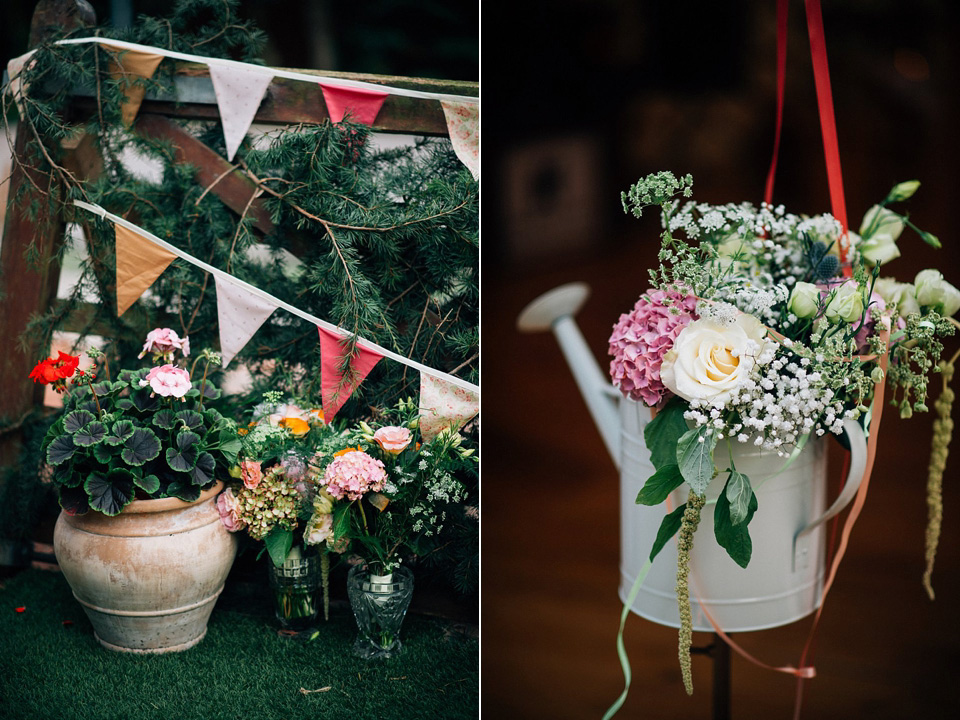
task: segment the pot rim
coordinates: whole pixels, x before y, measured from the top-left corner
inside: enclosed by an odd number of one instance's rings
[[[225,483],[221,480],[217,480],[215,484],[202,492],[198,499],[192,502],[187,502],[175,497],[140,500],[134,500],[122,509],[121,514],[134,514],[163,512],[171,510],[180,509],[196,505],[214,497],[222,491]]]

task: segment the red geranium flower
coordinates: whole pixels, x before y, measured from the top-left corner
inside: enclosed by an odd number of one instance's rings
[[[36,383],[47,384],[54,384],[56,389],[61,392],[65,389],[65,379],[71,377],[77,369],[79,364],[80,356],[72,356],[61,351],[57,359],[48,358],[38,363],[28,376]]]

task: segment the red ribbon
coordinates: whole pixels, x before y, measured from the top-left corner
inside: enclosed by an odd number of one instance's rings
[[[771,162],[766,181],[764,200],[767,204],[772,204],[774,184],[780,144],[781,140],[786,74],[787,29],[788,13],[788,0],[777,0],[777,97],[776,122],[774,144]]]

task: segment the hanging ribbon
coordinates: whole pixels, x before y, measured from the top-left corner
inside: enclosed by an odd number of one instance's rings
[[[784,102],[786,73],[787,29],[788,25],[788,0],[777,0],[777,98],[775,136],[771,163],[767,177],[764,196],[764,201],[768,204],[772,204],[775,177],[781,138]]]

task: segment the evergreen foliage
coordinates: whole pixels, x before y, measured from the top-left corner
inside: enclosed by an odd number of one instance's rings
[[[54,331],[68,327],[106,338],[105,352],[113,367],[131,366],[148,330],[168,325],[198,348],[219,346],[215,282],[202,270],[179,259],[173,262],[144,297],[119,319],[116,315],[113,225],[69,204],[80,198],[122,216],[190,254],[316,316],[428,366],[479,383],[479,185],[455,157],[448,139],[419,139],[414,146],[378,152],[367,127],[350,122],[281,128],[254,146],[246,140],[233,161],[258,187],[276,229],[267,237],[256,229],[248,211],[241,217],[196,181],[196,168],[175,162],[172,146],[125,129],[121,123],[122,86],[107,73],[112,55],[96,44],[46,45],[39,48],[24,75],[31,87],[22,124],[29,138],[26,156],[32,178],[13,200],[46,227],[62,218],[81,224],[85,232],[87,253],[80,280],[69,297],[33,320],[20,343],[48,347]],[[178,0],[169,18],[140,18],[131,29],[81,28],[65,37],[103,36],[196,54],[254,62],[265,39],[260,31],[236,17],[236,0]],[[316,327],[278,309],[230,365],[247,364],[254,378],[250,394],[234,399],[237,416],[270,389],[319,402],[320,354]],[[378,416],[400,398],[419,395],[419,373],[387,358],[379,363],[337,416],[345,420]],[[64,163],[64,147],[82,138],[100,155],[104,167],[93,179],[82,179]],[[222,156],[225,150],[219,121],[180,121],[181,125]],[[156,92],[171,91],[175,62],[165,58],[147,89]],[[135,156],[158,171],[159,183],[143,176],[128,162]],[[478,480],[472,477],[468,503],[477,505]],[[92,306],[82,300],[91,293],[100,299]],[[477,443],[476,422],[466,442]],[[36,259],[43,255],[32,245],[27,252]]]

